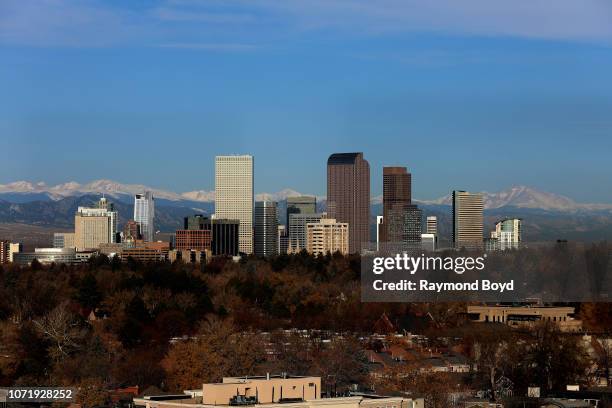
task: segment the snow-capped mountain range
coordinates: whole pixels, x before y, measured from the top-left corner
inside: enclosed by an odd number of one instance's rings
[[[146,191],[151,191],[155,197],[171,201],[181,201],[185,200],[199,202],[213,202],[215,197],[215,191],[199,190],[179,193],[158,189],[139,184],[124,184],[110,180],[100,179],[85,184],[81,184],[73,181],[52,186],[50,186],[43,182],[34,183],[26,181],[19,181],[6,184],[0,184],[0,194],[10,193],[17,194],[42,194],[47,196],[53,200],[57,200],[67,197],[89,194],[104,194],[110,197],[117,197],[123,195],[132,195]],[[282,200],[288,197],[301,195],[301,193],[291,189],[285,189],[275,193],[261,193],[256,195],[256,200]]]
[[[18,194],[23,195],[32,194],[43,195],[52,200],[59,200],[66,197],[77,196],[87,194],[104,194],[111,197],[117,197],[141,193],[146,190],[151,191],[156,198],[172,201],[187,201],[207,203],[214,201],[214,191],[199,190],[179,193],[154,188],[138,184],[124,184],[109,180],[96,180],[89,183],[81,184],[74,181],[56,185],[50,186],[43,182],[34,183],[26,181],[19,181],[6,184],[0,184],[0,198],[6,194]],[[596,204],[578,203],[567,197],[548,192],[544,192],[525,186],[515,186],[499,192],[483,192],[486,209],[495,209],[509,206],[513,207],[559,211],[594,210],[612,210],[612,204]],[[288,197],[303,195],[301,193],[292,189],[285,189],[274,193],[262,193],[256,194],[256,200],[284,200]],[[429,205],[452,205],[452,198],[450,194],[435,200],[414,200],[418,203]],[[372,198],[372,204],[382,204],[382,195]],[[326,197],[318,197],[320,201]]]
[[[499,192],[482,192],[484,200],[484,205],[486,209],[494,209],[511,206],[512,207],[549,210],[560,211],[591,210],[612,210],[612,204],[578,203],[568,197],[548,192],[544,192],[525,186],[514,186],[510,188]],[[426,201],[420,201],[424,204],[452,205],[452,193],[436,200]]]

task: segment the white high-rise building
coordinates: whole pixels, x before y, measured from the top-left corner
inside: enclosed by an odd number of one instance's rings
[[[493,241],[492,249],[498,249],[502,250],[511,249],[519,249],[521,242],[521,219],[515,218],[509,218],[496,222],[495,226],[495,230],[491,232],[491,238]]]
[[[154,197],[150,191],[147,191],[142,194],[136,194],[134,204],[134,220],[139,226],[142,238],[147,242],[154,242],[154,232],[155,234],[154,223],[155,214]]]
[[[253,178],[253,156],[247,155],[237,155],[233,156],[217,156],[215,160],[215,217],[222,219],[239,219],[239,251],[247,254],[253,254],[253,219],[254,201]]]

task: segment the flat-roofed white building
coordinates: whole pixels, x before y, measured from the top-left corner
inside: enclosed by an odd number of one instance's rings
[[[183,394],[152,396],[134,399],[134,405],[149,408],[215,408],[226,406],[251,406],[261,408],[390,408],[424,408],[424,400],[420,398],[390,397],[357,393],[353,396],[346,397],[322,398],[321,378],[312,376],[284,376],[226,377],[219,383],[203,384],[201,390],[185,390]]]

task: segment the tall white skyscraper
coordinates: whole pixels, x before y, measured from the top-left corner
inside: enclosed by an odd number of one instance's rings
[[[147,191],[142,194],[135,194],[134,211],[134,221],[139,225],[141,234],[145,242],[152,242],[154,239],[154,222],[155,214],[154,197],[150,191]]]
[[[239,251],[248,254],[253,253],[253,217],[254,203],[253,180],[253,157],[249,155],[237,155],[233,156],[217,156],[215,160],[215,217],[221,219],[239,219]]]

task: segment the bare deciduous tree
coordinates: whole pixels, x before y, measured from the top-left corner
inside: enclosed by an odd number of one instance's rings
[[[34,325],[40,332],[51,344],[49,351],[50,356],[56,360],[61,360],[70,354],[70,352],[77,349],[86,332],[79,324],[77,317],[68,309],[68,302],[63,302],[48,313],[42,318],[33,321]]]

